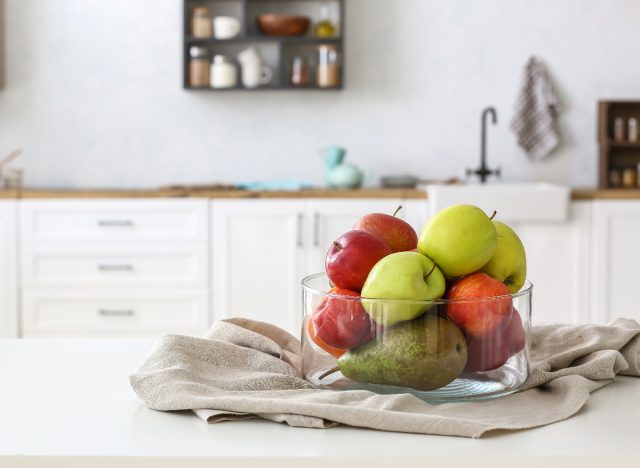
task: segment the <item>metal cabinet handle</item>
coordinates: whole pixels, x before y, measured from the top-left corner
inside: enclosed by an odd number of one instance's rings
[[[130,316],[134,315],[135,311],[131,309],[99,309],[98,311],[99,315],[106,316]]]
[[[315,214],[314,212],[314,225],[313,244],[315,248],[321,247],[320,246],[320,214],[316,212]]]
[[[134,223],[133,222],[132,220],[112,220],[102,219],[97,221],[98,226],[103,227],[132,227]]]
[[[100,271],[133,271],[134,267],[130,264],[98,264],[96,268]]]
[[[303,221],[304,221],[302,213],[298,213],[297,218],[297,246],[298,248],[302,248],[304,247],[303,234]]]

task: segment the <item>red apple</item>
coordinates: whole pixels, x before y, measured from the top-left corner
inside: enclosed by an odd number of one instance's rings
[[[309,337],[315,344],[328,353],[337,358],[338,358],[348,350],[342,349],[335,348],[331,346],[326,343],[320,338],[316,334],[312,319],[309,318],[307,328]]]
[[[466,336],[467,346],[467,362],[465,368],[468,371],[488,371],[496,369],[504,365],[510,356],[507,347],[502,339],[501,334],[496,334],[483,338],[477,338],[468,335]]]
[[[497,331],[503,330],[509,323],[513,314],[512,299],[509,295],[509,290],[505,284],[484,273],[474,273],[455,282],[450,289],[447,295],[448,300],[458,301],[447,305],[447,316],[467,334],[479,338],[486,337]]]
[[[370,271],[377,262],[392,252],[388,245],[378,237],[368,232],[354,230],[346,233],[333,242],[327,253],[325,264],[327,274],[332,284],[341,289],[346,289],[359,292],[362,288]]]
[[[341,349],[353,348],[370,339],[372,335],[372,323],[362,304],[358,293],[348,290],[333,288],[317,307],[312,316],[313,328],[315,332],[315,336],[331,347]]]
[[[502,367],[510,357],[518,353],[524,348],[525,342],[525,333],[519,313],[515,309],[511,320],[504,330],[500,330],[484,338],[479,338],[467,335],[467,362],[465,370],[470,371],[488,371]]]
[[[512,319],[509,324],[502,333],[502,338],[507,348],[510,357],[520,352],[524,348],[526,341],[526,336],[522,320],[518,311],[514,307]]]
[[[405,221],[394,216],[401,208],[400,206],[393,215],[378,213],[367,214],[357,221],[352,229],[367,232],[377,236],[387,243],[393,252],[410,251],[417,248],[418,237],[414,229]]]

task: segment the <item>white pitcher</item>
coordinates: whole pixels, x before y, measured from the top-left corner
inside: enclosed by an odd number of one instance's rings
[[[270,67],[264,65],[260,56],[256,48],[252,46],[239,53],[238,60],[240,62],[242,70],[242,83],[247,88],[255,88],[259,86],[268,84],[273,79],[273,73]]]

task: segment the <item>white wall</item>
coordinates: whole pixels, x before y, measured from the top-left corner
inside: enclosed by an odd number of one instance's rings
[[[490,165],[502,165],[505,180],[557,180],[581,187],[596,184],[596,100],[606,97],[638,97],[640,93],[640,1],[624,0],[347,0],[347,89],[342,92],[193,93],[181,90],[181,0],[6,0],[7,84],[0,92],[0,154],[22,146],[29,186],[60,186],[149,187],[168,182],[294,178],[322,182],[319,147],[333,142],[348,146],[351,159],[378,174],[406,172],[432,178],[463,174],[463,167],[478,163],[480,109],[490,103],[498,107],[500,123],[490,134]],[[522,66],[532,52],[546,60],[563,102],[561,126],[565,142],[563,149],[547,161],[531,165],[518,150],[507,128]]]

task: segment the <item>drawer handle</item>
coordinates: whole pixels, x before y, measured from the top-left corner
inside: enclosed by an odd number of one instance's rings
[[[99,315],[106,316],[130,316],[134,315],[134,310],[130,309],[99,309],[98,311]]]
[[[132,227],[133,225],[134,224],[132,220],[98,220],[97,222],[98,226],[103,227]]]
[[[134,268],[133,265],[127,264],[98,264],[97,267],[99,271],[133,271]]]

